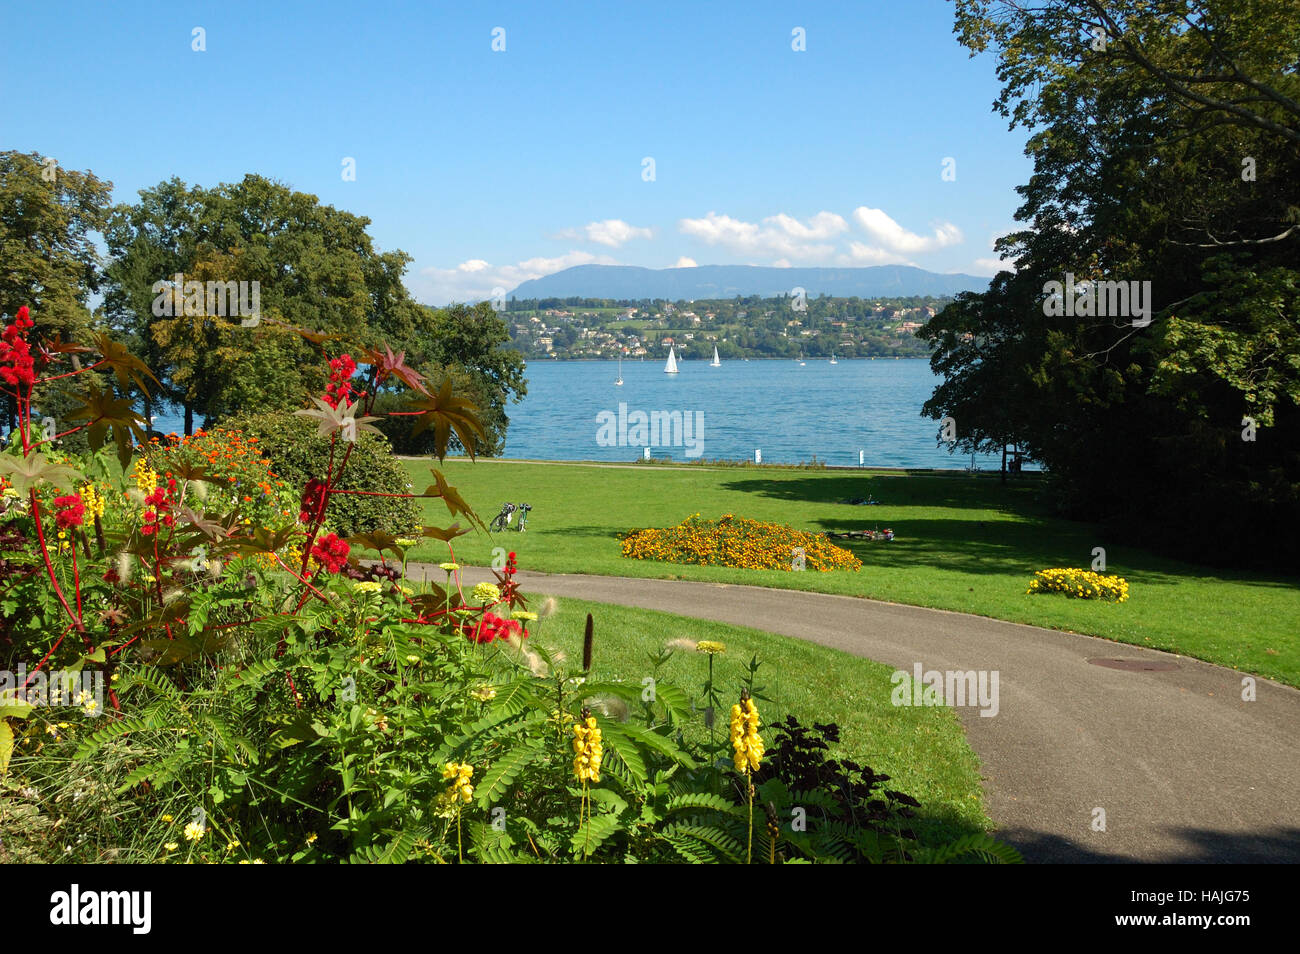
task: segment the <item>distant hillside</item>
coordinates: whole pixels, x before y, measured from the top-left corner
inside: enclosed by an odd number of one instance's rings
[[[620,299],[661,299],[674,300],[786,295],[795,287],[803,287],[809,296],[864,297],[931,295],[954,295],[963,291],[983,291],[990,279],[961,274],[940,274],[913,267],[895,265],[852,268],[789,268],[723,265],[657,269],[632,266],[581,265],[522,283],[508,295],[520,299],[580,297]]]

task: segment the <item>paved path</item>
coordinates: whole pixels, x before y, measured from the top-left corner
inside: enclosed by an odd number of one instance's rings
[[[1018,847],[1030,862],[1300,862],[1300,690],[1256,678],[1256,702],[1242,701],[1243,674],[1191,659],[1100,639],[968,615],[841,596],[725,584],[520,572],[518,578],[525,592],[614,603],[753,627],[833,647],[911,672],[918,661],[927,670],[997,670],[1001,708],[995,717],[981,717],[975,707],[959,708],[970,744],[981,759],[989,810],[1001,838]],[[1097,658],[1173,667],[1162,670],[1130,671],[1091,664]],[[486,570],[465,569],[465,584],[492,578]],[[1105,832],[1092,830],[1095,809],[1105,809]]]

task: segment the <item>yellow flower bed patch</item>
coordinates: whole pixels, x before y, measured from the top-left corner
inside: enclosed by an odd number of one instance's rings
[[[839,569],[858,570],[862,562],[850,551],[832,544],[825,536],[796,530],[787,526],[743,518],[728,514],[716,520],[703,520],[696,514],[674,527],[632,530],[622,535],[621,554],[627,558],[748,569],[795,570],[800,550],[807,570],[827,571]]]
[[[1124,603],[1128,598],[1129,584],[1121,577],[1072,568],[1053,568],[1037,571],[1026,593],[1063,593],[1071,598],[1098,599]]]

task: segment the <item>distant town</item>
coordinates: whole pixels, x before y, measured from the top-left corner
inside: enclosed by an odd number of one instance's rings
[[[687,360],[711,357],[715,346],[721,359],[824,357],[929,356],[931,347],[915,333],[953,299],[925,296],[871,299],[819,297],[802,301],[788,297],[682,301],[624,301],[578,298],[508,301],[501,315],[510,329],[512,347],[531,359],[613,359],[621,355],[631,360],[666,357],[670,347]]]

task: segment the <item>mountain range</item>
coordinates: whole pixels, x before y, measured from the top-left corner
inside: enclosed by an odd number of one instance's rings
[[[896,265],[842,268],[820,267],[790,268],[734,265],[693,266],[658,269],[617,265],[580,265],[521,283],[508,295],[518,299],[532,299],[577,297],[627,300],[664,299],[669,301],[730,298],[755,295],[765,297],[791,294],[794,288],[803,288],[808,296],[826,295],[841,297],[951,296],[963,291],[982,291],[988,287],[989,279],[965,274],[941,274],[910,266]]]

